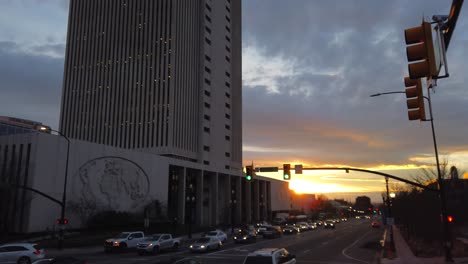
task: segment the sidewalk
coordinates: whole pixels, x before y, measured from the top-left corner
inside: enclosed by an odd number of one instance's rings
[[[409,246],[402,236],[400,230],[395,226],[393,226],[393,231],[394,241],[396,253],[396,258],[392,259],[382,258],[381,261],[382,264],[446,264],[444,257],[424,258],[416,257],[411,250]],[[468,263],[468,258],[454,258],[454,263]]]

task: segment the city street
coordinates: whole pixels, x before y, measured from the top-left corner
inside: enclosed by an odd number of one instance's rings
[[[363,219],[351,219],[347,222],[337,224],[336,229],[324,229],[323,227],[296,235],[284,235],[278,239],[268,239],[258,238],[256,243],[248,244],[235,244],[229,239],[221,250],[205,253],[190,253],[186,245],[176,252],[165,252],[155,256],[140,256],[133,252],[107,254],[101,249],[97,249],[92,253],[81,254],[76,252],[71,255],[81,258],[86,257],[89,263],[111,263],[115,264],[122,263],[171,263],[176,260],[186,257],[196,258],[207,264],[216,263],[233,263],[242,263],[247,254],[262,248],[283,247],[296,256],[297,263],[377,263],[379,251],[379,242],[382,236],[383,228],[376,229],[371,227],[369,220]]]

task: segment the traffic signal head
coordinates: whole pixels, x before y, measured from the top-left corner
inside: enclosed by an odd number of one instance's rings
[[[454,219],[453,216],[449,215],[448,214],[447,219],[448,223],[452,223]]]
[[[404,31],[405,35],[405,41],[407,46],[406,48],[407,58],[409,63],[408,66],[409,75],[411,79],[416,79],[425,77],[429,78],[438,76],[438,68],[441,66],[436,64],[435,54],[432,36],[432,28],[430,23],[423,21],[421,26],[407,29]]]
[[[283,164],[283,179],[286,180],[290,180],[291,178],[291,173],[290,168],[291,168],[290,164]]]
[[[406,95],[407,99],[408,117],[410,121],[415,120],[426,120],[426,116],[425,109],[423,91],[422,86],[421,79],[410,79],[409,77],[405,77],[404,80],[406,89],[405,90]]]
[[[246,166],[246,173],[245,178],[247,181],[251,181],[253,178],[253,166]]]

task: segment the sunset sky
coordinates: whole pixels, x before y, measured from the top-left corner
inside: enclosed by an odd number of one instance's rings
[[[282,167],[282,163],[299,164],[306,166],[345,166],[378,170],[404,177],[418,174],[421,167],[429,166],[435,163],[431,131],[429,122],[408,121],[405,96],[397,94],[370,98],[371,94],[392,91],[404,91],[403,77],[408,74],[403,29],[420,25],[423,16],[429,19],[433,14],[447,15],[452,1],[419,0],[407,1],[343,0],[339,1],[283,0],[243,0],[243,133],[244,165],[254,162],[257,167],[275,166]],[[58,129],[68,10],[68,0],[1,0],[0,5],[0,114],[39,121]],[[468,81],[468,11],[465,3],[447,53],[450,78],[440,80],[435,94],[432,94],[435,125],[441,160],[446,159],[462,171],[468,170]],[[379,192],[384,190],[384,178],[353,172],[328,171],[294,176],[290,186],[301,192]],[[280,179],[282,173],[261,174]]]

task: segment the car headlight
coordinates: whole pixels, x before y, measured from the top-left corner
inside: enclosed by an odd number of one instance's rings
[[[205,245],[201,245],[200,248],[205,248]]]
[[[152,244],[151,242],[148,246],[150,247],[154,245]]]
[[[248,238],[245,236],[242,238],[245,240]]]
[[[235,235],[234,239],[236,240],[237,238]]]
[[[193,248],[193,245],[190,245],[190,248]]]
[[[121,244],[117,241],[116,241],[112,244],[115,246],[119,246]]]

